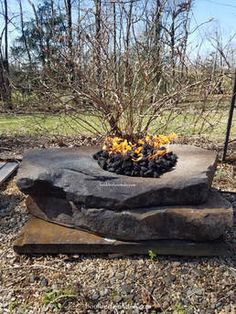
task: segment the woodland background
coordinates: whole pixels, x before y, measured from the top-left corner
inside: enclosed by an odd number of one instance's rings
[[[25,16],[24,2],[16,0],[14,14],[9,11],[9,1],[1,0],[0,13],[1,24],[0,35],[1,52],[0,57],[0,132],[25,133],[45,132],[69,135],[78,133],[95,134],[104,134],[108,132],[122,134],[175,131],[181,135],[189,135],[200,134],[209,137],[224,137],[235,65],[235,49],[232,44],[234,35],[226,40],[219,28],[214,29],[210,37],[203,36],[197,42],[194,35],[203,27],[210,26],[213,21],[207,21],[200,25],[193,24],[195,0],[126,0],[120,1],[96,0],[92,1],[72,0],[27,0],[32,14]],[[16,36],[12,39],[9,35],[14,27]],[[236,135],[236,128],[232,128],[232,136]],[[209,49],[202,49],[206,42]]]

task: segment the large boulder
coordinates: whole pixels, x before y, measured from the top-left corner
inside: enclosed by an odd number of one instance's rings
[[[206,203],[200,205],[172,206],[146,207],[117,211],[104,208],[84,208],[82,205],[80,208],[72,202],[67,200],[51,196],[42,198],[38,197],[28,197],[27,202],[27,207],[33,215],[48,221],[66,226],[85,230],[110,238],[128,241],[133,241],[163,239],[178,239],[198,241],[204,241],[217,239],[224,233],[226,229],[232,226],[233,214],[231,204],[227,201],[216,191],[211,191],[208,199]],[[46,230],[41,232],[47,232]]]
[[[211,151],[187,145],[173,145],[172,150],[178,157],[177,165],[173,170],[164,174],[159,178],[150,178],[130,177],[109,172],[102,169],[93,158],[93,154],[100,149],[96,147],[67,148],[34,150],[29,151],[25,156],[19,170],[17,184],[20,190],[24,193],[39,197],[54,197],[71,201],[79,209],[82,205],[88,208],[100,208],[114,210],[116,211],[135,208],[165,205],[173,205],[200,204],[206,201],[215,171],[216,161],[216,154]]]

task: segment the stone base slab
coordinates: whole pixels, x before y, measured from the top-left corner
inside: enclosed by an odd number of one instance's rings
[[[222,236],[226,230],[232,226],[233,222],[233,212],[231,204],[221,196],[219,192],[215,191],[210,191],[208,199],[206,203],[199,205],[172,206],[146,207],[129,210],[117,211],[101,208],[79,208],[72,202],[55,197],[28,197],[26,204],[32,215],[50,222],[94,233],[104,237],[114,238],[123,241],[135,241],[171,239],[195,241],[204,241],[215,240]]]
[[[158,255],[194,256],[230,256],[230,251],[226,243],[221,240],[206,242],[198,242],[175,240],[157,240],[149,241],[127,242],[108,239],[83,231],[65,227],[36,218],[32,216],[25,225],[20,235],[14,244],[14,250],[20,254],[27,254],[31,255],[38,254],[104,254],[104,253],[125,255],[142,254],[148,256],[148,251],[151,250]]]

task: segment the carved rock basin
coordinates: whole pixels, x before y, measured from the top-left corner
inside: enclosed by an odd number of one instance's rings
[[[121,211],[135,208],[168,205],[195,205],[203,203],[207,200],[210,186],[214,175],[216,162],[216,155],[214,152],[187,145],[173,145],[172,150],[178,157],[178,161],[176,167],[171,171],[164,174],[159,178],[152,178],[130,177],[109,172],[101,169],[92,155],[100,149],[97,147],[85,147],[69,149],[55,149],[33,150],[28,152],[25,156],[21,165],[18,175],[17,185],[21,191],[32,196],[42,197],[55,197],[66,200],[73,203],[78,209],[82,206],[86,208],[106,208],[115,211]]]
[[[176,168],[158,178],[129,177],[112,173],[102,170],[92,156],[98,149],[97,147],[70,149],[50,149],[29,151],[24,158],[18,174],[17,183],[21,191],[29,195],[27,199],[27,207],[33,215],[44,220],[65,226],[85,230],[109,238],[127,241],[170,239],[201,241],[218,239],[232,224],[233,215],[230,203],[223,199],[219,193],[210,189],[215,170],[216,156],[214,152],[191,146],[179,145],[172,145],[173,152],[179,157]]]

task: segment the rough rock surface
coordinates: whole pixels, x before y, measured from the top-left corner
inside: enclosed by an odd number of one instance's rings
[[[34,216],[63,225],[89,231],[109,238],[129,241],[133,241],[163,239],[178,239],[200,241],[214,240],[219,238],[233,223],[233,212],[231,204],[227,201],[216,191],[210,191],[208,199],[206,203],[194,206],[190,205],[182,207],[178,206],[163,206],[147,208],[148,207],[119,211],[115,211],[104,208],[78,208],[71,202],[54,197],[46,197],[42,199],[36,197],[32,198],[28,197],[27,206],[30,211]]]
[[[106,253],[127,254],[146,254],[151,250],[159,255],[200,256],[221,256],[230,255],[229,248],[224,241],[220,240],[208,242],[194,242],[178,240],[157,240],[132,242],[112,240],[108,239],[83,231],[65,227],[33,217],[31,217],[24,227],[20,235],[14,244],[14,249],[17,253],[24,254],[65,254],[98,253],[102,254]],[[42,232],[42,230],[47,230],[46,232]]]
[[[31,150],[25,155],[18,174],[17,184],[21,191],[27,194],[34,195],[53,196],[71,201],[78,207],[82,204],[86,207],[107,208],[113,210],[117,210],[163,205],[201,204],[207,199],[209,189],[214,175],[216,162],[216,153],[196,147],[187,145],[172,145],[172,151],[178,155],[178,161],[176,167],[171,171],[164,174],[159,178],[151,178],[129,177],[108,172],[101,169],[92,156],[100,148],[96,147],[85,147],[69,149],[55,149]]]

